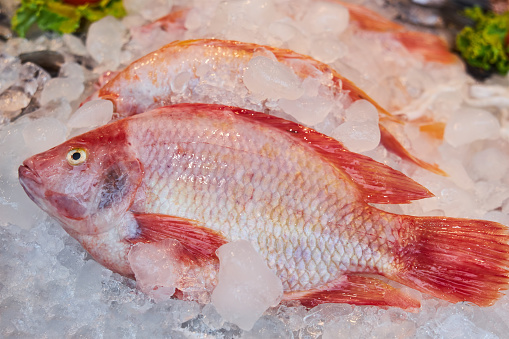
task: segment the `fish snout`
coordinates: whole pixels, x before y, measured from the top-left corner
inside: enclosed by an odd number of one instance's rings
[[[35,197],[39,194],[38,193],[42,186],[42,179],[34,169],[34,162],[30,159],[26,159],[23,163],[18,169],[18,177],[21,185],[31,200],[36,201]]]
[[[34,162],[32,158],[30,158],[25,160],[18,170],[18,175],[20,180],[29,180],[34,182],[38,184],[41,184],[42,182],[41,178],[35,170],[35,166]]]

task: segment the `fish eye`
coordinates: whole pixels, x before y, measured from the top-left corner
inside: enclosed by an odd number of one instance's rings
[[[85,162],[86,161],[87,155],[86,150],[82,148],[72,148],[67,154],[67,160],[70,165],[74,166],[79,165]]]

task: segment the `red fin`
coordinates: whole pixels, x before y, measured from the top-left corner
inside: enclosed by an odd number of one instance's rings
[[[435,139],[442,141],[444,136],[445,128],[446,124],[442,122],[429,122],[431,123],[426,123],[419,126],[420,133],[421,132],[425,133],[429,136]]]
[[[297,123],[261,113],[232,107],[216,106],[218,108],[232,110],[237,114],[269,125],[280,130],[301,142],[308,144],[311,148],[349,176],[363,194],[365,201],[369,203],[389,203],[394,204],[407,203],[413,200],[431,197],[434,195],[421,185],[402,173],[391,168],[368,157],[348,151],[341,143],[336,140]],[[214,109],[214,106],[209,106],[209,110]]]
[[[200,258],[209,257],[215,254],[218,247],[228,242],[221,234],[202,226],[199,222],[192,220],[178,217],[159,214],[143,214],[133,213],[134,216],[139,225],[140,233],[136,238],[127,240],[132,243],[145,242],[154,242],[169,238],[177,240],[193,255]]]
[[[468,301],[481,306],[489,306],[502,296],[501,290],[509,289],[509,231],[507,227],[495,222],[453,218],[400,216],[402,223],[399,232],[402,238],[399,248],[395,246],[394,253],[399,271],[391,278],[401,283],[450,302]]]
[[[411,162],[423,168],[432,172],[443,176],[447,176],[447,173],[442,170],[435,164],[430,164],[424,161],[417,158],[408,152],[394,136],[381,124],[379,124],[381,135],[381,144],[389,151],[397,155],[403,159]]]
[[[339,3],[347,8],[349,12],[351,20],[357,23],[360,28],[365,30],[372,31],[382,32],[393,31],[404,29],[404,26],[398,24],[365,7],[360,5],[355,4],[338,0],[335,0],[335,2]]]
[[[326,303],[346,303],[358,305],[392,306],[399,307],[406,310],[414,310],[420,308],[420,302],[408,296],[401,291],[375,278],[352,275],[346,275],[341,278],[331,286],[323,289],[301,292],[292,292],[285,294],[284,299],[289,300],[299,300],[305,307],[313,307],[319,304]]]
[[[395,37],[409,52],[421,55],[427,62],[435,62],[445,64],[451,64],[459,60],[457,56],[451,52],[449,47],[446,41],[438,36],[429,33],[414,31],[400,31],[392,33]]]

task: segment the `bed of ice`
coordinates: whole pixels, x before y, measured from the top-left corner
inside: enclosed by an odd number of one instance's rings
[[[446,66],[427,63],[407,51],[387,34],[358,32],[348,22],[348,11],[333,2],[297,0],[243,0],[213,1],[125,0],[129,15],[122,20],[106,18],[92,25],[86,37],[45,35],[29,40],[14,38],[0,44],[0,267],[0,337],[43,338],[389,338],[507,338],[509,331],[509,297],[505,296],[492,307],[480,308],[466,303],[452,304],[423,295],[420,313],[408,313],[397,308],[357,307],[341,304],[322,305],[310,310],[298,305],[270,306],[275,300],[267,301],[263,309],[269,307],[260,319],[247,297],[256,293],[256,286],[240,295],[217,293],[214,306],[176,300],[155,302],[137,289],[135,282],[115,274],[99,265],[55,222],[49,218],[30,201],[18,184],[17,168],[26,157],[45,150],[76,134],[111,120],[113,106],[107,101],[93,101],[79,108],[79,104],[94,91],[94,85],[105,70],[121,69],[131,61],[175,39],[214,37],[268,44],[295,50],[327,63],[355,83],[391,112],[407,115],[410,120],[428,117],[446,124],[444,142],[433,140],[411,123],[406,126],[404,140],[413,153],[426,160],[439,164],[450,176],[442,177],[402,162],[378,146],[377,116],[368,102],[358,102],[346,111],[346,122],[338,126],[330,109],[316,104],[316,94],[307,91],[308,100],[295,107],[294,118],[338,139],[355,149],[405,172],[431,190],[437,197],[405,205],[383,207],[395,212],[423,215],[441,215],[489,219],[509,225],[509,78],[497,77],[483,84],[477,83],[465,74],[461,63]],[[265,65],[263,59],[255,65],[261,69],[253,74],[253,89],[265,95],[292,88],[292,75],[277,64]],[[65,57],[58,76],[53,77],[34,63],[22,63],[17,55],[38,50],[56,50]],[[191,8],[180,25],[144,25],[183,3]],[[236,267],[253,254],[246,253],[241,262],[222,257],[224,292],[237,285]],[[233,306],[246,306],[233,313],[250,315],[255,326],[245,326],[221,308],[237,297],[243,301]],[[264,77],[269,66],[276,78]],[[305,115],[301,107],[308,107],[311,114]],[[12,2],[3,0],[7,7]]]

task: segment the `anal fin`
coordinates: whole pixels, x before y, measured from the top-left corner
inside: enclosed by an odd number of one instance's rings
[[[420,302],[404,293],[400,290],[389,285],[380,280],[375,278],[356,275],[345,275],[333,283],[321,289],[305,291],[300,291],[285,293],[284,300],[298,300],[305,306],[310,308],[323,303],[345,303],[359,305],[372,305],[384,307],[395,306],[410,311],[420,308]]]
[[[132,213],[138,224],[140,233],[134,238],[128,239],[129,242],[134,243],[145,242],[143,243],[155,242],[170,238],[179,241],[188,252],[198,258],[207,258],[214,255],[216,250],[222,245],[229,241],[219,233],[206,227],[197,221],[170,215],[156,214]]]

